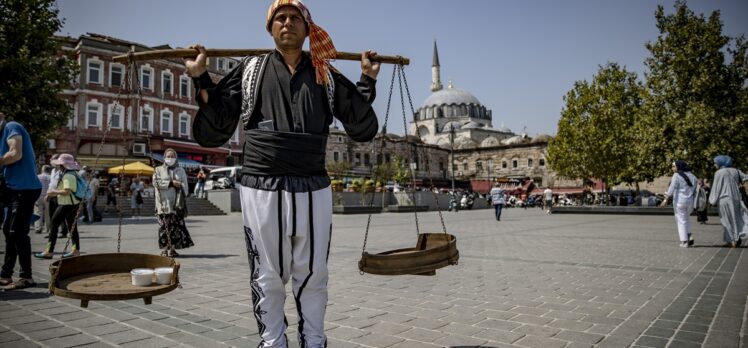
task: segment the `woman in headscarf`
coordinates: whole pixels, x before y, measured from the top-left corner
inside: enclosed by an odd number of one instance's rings
[[[153,184],[155,188],[155,200],[159,225],[159,248],[163,250],[162,255],[175,257],[179,255],[174,249],[188,248],[194,245],[185,224],[187,184],[187,176],[183,168],[178,166],[176,150],[168,149],[164,153],[164,164],[156,168],[153,175]]]
[[[697,178],[692,174],[688,165],[683,160],[678,160],[672,163],[673,176],[669,188],[661,205],[662,207],[666,206],[669,198],[672,197],[674,211],[681,247],[690,247],[694,242],[691,232],[691,225],[689,219],[690,214],[693,209],[693,202],[697,185]]]
[[[725,244],[722,246],[729,247],[735,247],[741,245],[742,241],[741,238],[745,238],[748,233],[748,211],[741,201],[741,195],[739,189],[739,185],[748,180],[748,176],[737,169],[732,168],[732,158],[723,154],[714,158],[715,165],[718,169],[715,173],[708,202],[712,205],[717,205],[719,210],[720,221],[723,226],[724,230],[723,236]]]

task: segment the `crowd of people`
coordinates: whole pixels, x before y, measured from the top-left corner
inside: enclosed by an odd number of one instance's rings
[[[4,113],[0,112],[0,219],[6,244],[3,265],[0,274],[0,287],[6,290],[22,289],[35,286],[31,267],[32,257],[51,260],[55,255],[58,238],[70,238],[70,250],[62,254],[62,258],[80,256],[81,244],[78,226],[79,222],[90,224],[101,220],[101,214],[96,207],[99,193],[103,192],[107,199],[105,210],[112,208],[117,209],[117,198],[121,191],[119,180],[115,177],[110,179],[105,187],[100,187],[100,179],[96,172],[79,164],[73,155],[65,153],[55,154],[50,157],[49,163],[38,168],[30,136],[22,124],[12,121],[6,122]],[[176,151],[170,149],[165,152],[165,163],[157,167],[152,179],[155,189],[156,215],[158,219],[158,245],[164,255],[178,256],[176,250],[190,247],[194,245],[185,224],[186,210],[187,181],[185,172],[178,164]],[[146,189],[144,182],[136,176],[130,183],[131,208],[139,215]],[[31,228],[37,234],[46,234],[47,241],[42,251],[32,253],[30,233]],[[21,266],[17,278],[13,278],[16,262]]]

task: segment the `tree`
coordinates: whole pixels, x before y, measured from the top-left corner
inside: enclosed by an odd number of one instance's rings
[[[0,87],[0,107],[5,113],[8,119],[20,121],[29,132],[35,148],[40,151],[46,143],[47,138],[67,122],[71,114],[71,108],[68,102],[60,96],[60,92],[69,86],[78,69],[76,60],[62,54],[61,44],[53,35],[61,28],[63,21],[57,17],[58,13],[53,0],[2,0],[0,4]]]
[[[652,55],[645,60],[648,93],[644,103],[646,111],[639,126],[643,133],[640,142],[645,147],[639,168],[654,176],[667,174],[673,160],[682,159],[689,163],[697,176],[704,177],[713,171],[711,159],[718,154],[728,154],[740,161],[748,157],[748,111],[745,82],[748,72],[747,44],[743,37],[733,38],[723,35],[719,11],[715,11],[707,18],[690,10],[684,1],[676,1],[674,14],[665,14],[663,6],[658,6],[654,16],[659,33],[658,39],[645,45]],[[726,62],[726,54],[731,56],[730,62]]]
[[[405,184],[411,177],[410,170],[404,159],[397,155],[393,157],[394,167],[392,177],[394,181],[401,185]]]
[[[559,121],[557,136],[549,142],[548,151],[549,166],[561,176],[571,178],[599,178],[609,186],[625,181],[631,182],[639,179],[634,166],[635,151],[632,151],[636,144],[632,128],[641,111],[642,97],[644,90],[635,73],[629,72],[614,62],[600,67],[592,82],[576,81],[573,89],[568,92],[564,99],[566,103]]]
[[[338,179],[340,178],[351,169],[350,163],[343,161],[331,161],[326,163],[326,169],[330,175],[334,178]]]

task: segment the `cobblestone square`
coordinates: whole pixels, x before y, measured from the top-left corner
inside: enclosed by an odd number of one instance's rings
[[[457,236],[460,264],[438,270],[436,276],[379,276],[358,274],[357,263],[361,253],[366,222],[366,215],[335,215],[329,266],[331,272],[326,328],[331,347],[747,347],[746,297],[748,292],[748,258],[744,249],[720,248],[722,229],[716,217],[711,217],[708,225],[693,225],[696,247],[679,249],[673,216],[591,215],[545,215],[538,209],[507,209],[499,222],[493,220],[490,209],[444,214],[447,231]],[[33,260],[37,288],[26,291],[0,292],[0,347],[132,346],[137,347],[254,347],[260,342],[251,308],[247,261],[240,215],[188,217],[187,222],[196,246],[180,253],[182,288],[154,298],[151,306],[140,300],[105,302],[92,301],[88,309],[79,307],[79,301],[48,296],[48,261]],[[415,244],[416,229],[412,212],[374,215],[366,251],[373,252],[409,247]],[[124,219],[122,229],[122,252],[157,253],[155,218]],[[98,224],[81,226],[82,253],[116,252],[117,219]],[[441,226],[437,212],[418,213],[420,232],[441,232]],[[295,334],[296,313],[288,285],[289,297],[286,306],[292,348],[298,346]],[[31,234],[33,251],[41,251],[46,240],[39,234]]]

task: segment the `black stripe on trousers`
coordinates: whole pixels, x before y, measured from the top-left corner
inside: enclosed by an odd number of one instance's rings
[[[296,210],[296,202],[295,193],[291,192],[292,202],[292,237],[295,237],[297,233],[297,229]]]
[[[280,276],[282,278],[284,273],[283,262],[283,249],[282,244],[284,239],[283,222],[283,217],[282,213],[283,209],[282,205],[283,195],[283,191],[279,189],[278,194],[278,199],[277,206],[278,210],[277,214],[278,218],[278,237],[279,235],[278,244],[279,270]]]
[[[299,319],[298,328],[300,339],[300,347],[302,348],[306,347],[306,341],[303,330],[304,328],[304,321],[302,308],[300,299],[303,291],[313,273],[314,251],[314,234],[313,215],[314,217],[313,208],[313,196],[311,191],[308,192],[309,204],[309,243],[310,247],[309,268],[309,273],[300,287],[298,293],[295,298]]]

